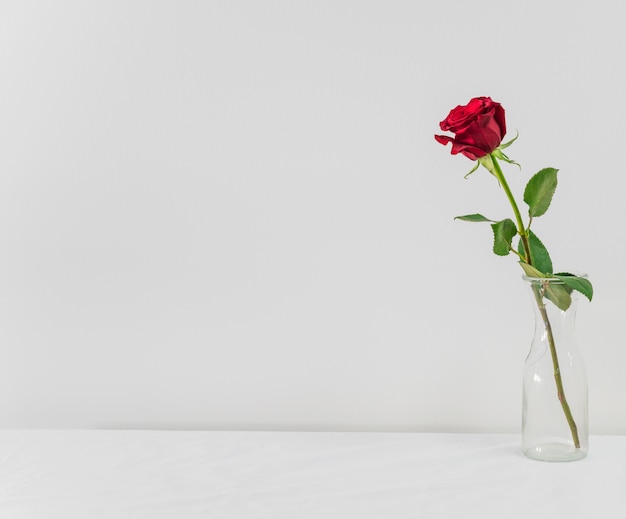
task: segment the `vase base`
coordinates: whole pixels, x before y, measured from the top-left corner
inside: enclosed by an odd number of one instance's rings
[[[585,458],[587,454],[586,450],[575,448],[572,444],[554,443],[546,443],[523,449],[523,454],[527,457],[534,460],[552,462],[561,462],[576,461]]]

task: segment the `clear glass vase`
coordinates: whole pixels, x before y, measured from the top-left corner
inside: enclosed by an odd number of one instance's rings
[[[585,364],[578,347],[575,334],[576,310],[579,292],[570,290],[558,279],[523,277],[529,289],[535,320],[535,331],[530,350],[525,362],[523,380],[522,449],[526,457],[544,461],[571,461],[584,458],[588,451],[588,388]]]

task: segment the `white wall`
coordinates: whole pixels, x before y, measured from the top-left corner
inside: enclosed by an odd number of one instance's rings
[[[592,433],[626,433],[626,347],[622,312],[626,285],[623,146],[626,109],[624,11],[619,2],[383,1],[48,1],[2,0],[0,10],[0,427],[131,427],[368,430],[518,431],[521,408],[521,370],[532,334],[531,311],[514,259],[492,255],[490,228],[453,221],[455,215],[478,211],[499,218],[510,216],[503,193],[485,171],[463,179],[473,164],[436,143],[432,136],[451,107],[486,94],[505,105],[510,132],[522,134],[509,153],[524,169],[505,169],[518,194],[532,173],[548,165],[560,168],[560,186],[550,212],[534,224],[560,268],[590,272],[597,299],[580,305],[578,330],[590,376]]]

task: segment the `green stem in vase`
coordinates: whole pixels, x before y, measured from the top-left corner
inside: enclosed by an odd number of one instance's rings
[[[566,398],[564,390],[554,338],[550,322],[547,314],[547,310],[543,301],[543,296],[542,289],[537,286],[533,286],[533,290],[538,307],[544,323],[548,339],[550,352],[554,368],[554,376],[557,388],[557,395],[564,413],[571,432],[573,441],[576,448],[580,448],[580,443],[577,426]]]

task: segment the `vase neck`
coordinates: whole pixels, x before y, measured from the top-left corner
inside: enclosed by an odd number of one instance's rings
[[[556,291],[566,291],[565,286],[557,281],[539,282],[526,282],[527,289],[535,321],[535,339],[544,340],[549,327],[557,340],[557,348],[565,341],[574,337],[577,308],[580,294],[576,291],[569,291],[567,309],[560,308],[554,301],[555,300],[563,306],[563,302],[554,295]]]

